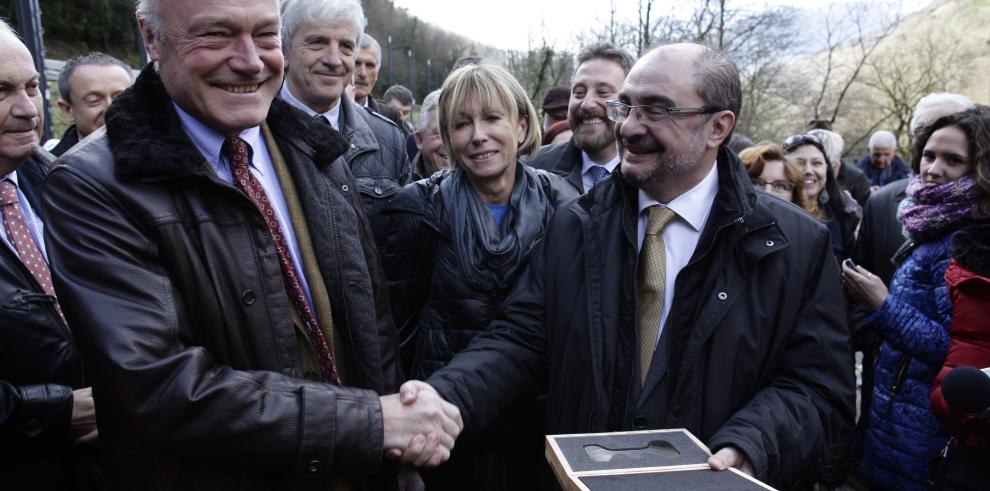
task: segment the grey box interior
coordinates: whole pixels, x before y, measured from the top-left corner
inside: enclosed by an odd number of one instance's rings
[[[613,436],[603,435],[590,435],[574,437],[557,438],[556,441],[572,470],[576,472],[667,466],[674,466],[705,463],[709,455],[693,440],[684,432],[665,432],[661,433],[629,434]],[[676,456],[647,451],[620,451],[607,462],[595,461],[584,448],[589,445],[596,445],[609,449],[640,449],[646,447],[653,441],[667,442],[681,454]]]

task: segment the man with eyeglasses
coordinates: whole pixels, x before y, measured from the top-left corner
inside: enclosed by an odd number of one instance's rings
[[[741,105],[741,85],[736,66],[723,54],[701,45],[678,44],[659,47],[637,61],[608,110],[618,144],[621,169],[563,209],[558,210],[498,320],[447,366],[425,381],[461,410],[467,436],[486,429],[515,400],[534,388],[547,392],[547,425],[549,434],[687,428],[715,451],[708,465],[718,470],[734,467],[784,489],[815,463],[834,436],[852,423],[854,382],[838,271],[825,226],[790,204],[754,191],[739,160],[725,148]],[[422,382],[409,382],[401,388],[405,401],[414,401]]]

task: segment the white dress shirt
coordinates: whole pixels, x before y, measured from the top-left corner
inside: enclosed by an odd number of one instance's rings
[[[293,267],[307,301],[313,306],[311,294],[301,260],[301,256],[288,208],[270,156],[268,147],[261,133],[260,127],[254,127],[244,131],[239,135],[251,148],[250,170],[263,187],[270,201],[292,257]],[[225,138],[214,130],[208,127],[187,113],[173,102],[183,128],[203,157],[211,166],[221,180],[233,186],[233,179],[229,161],[222,153],[221,149]]]
[[[594,186],[594,182],[590,170],[594,166],[604,167],[610,174],[620,162],[618,154],[610,161],[604,164],[599,164],[592,160],[586,152],[582,150],[581,152],[582,162],[582,168],[581,172],[583,189],[584,193],[588,191]]]
[[[286,82],[283,86],[280,92],[280,97],[286,102],[297,108],[302,110],[313,117],[322,116],[326,118],[334,129],[339,131],[340,99],[337,100],[335,105],[328,111],[323,113],[317,113],[311,109],[292,95]]]
[[[648,207],[656,205],[664,206],[674,211],[678,215],[664,228],[663,235],[665,250],[665,291],[663,309],[657,339],[659,340],[673,301],[677,275],[687,265],[695,251],[702,232],[711,212],[718,188],[718,180],[717,165],[713,165],[709,173],[693,188],[665,204],[660,203],[640,189],[638,195],[639,212],[638,227],[638,250],[641,250],[649,217]]]

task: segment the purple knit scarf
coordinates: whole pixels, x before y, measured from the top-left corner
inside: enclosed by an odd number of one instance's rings
[[[942,184],[925,184],[920,176],[914,176],[906,188],[907,197],[900,204],[898,210],[898,218],[903,227],[905,236],[917,242],[925,242],[942,236],[947,233],[960,227],[971,219],[973,210],[977,199],[977,192],[973,178],[967,176]]]

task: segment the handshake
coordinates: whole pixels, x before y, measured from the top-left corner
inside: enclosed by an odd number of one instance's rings
[[[420,381],[412,380],[402,384],[399,393],[380,397],[384,423],[384,448],[387,456],[418,467],[435,467],[448,460],[457,437],[464,427],[458,408],[442,399],[432,386]]]

